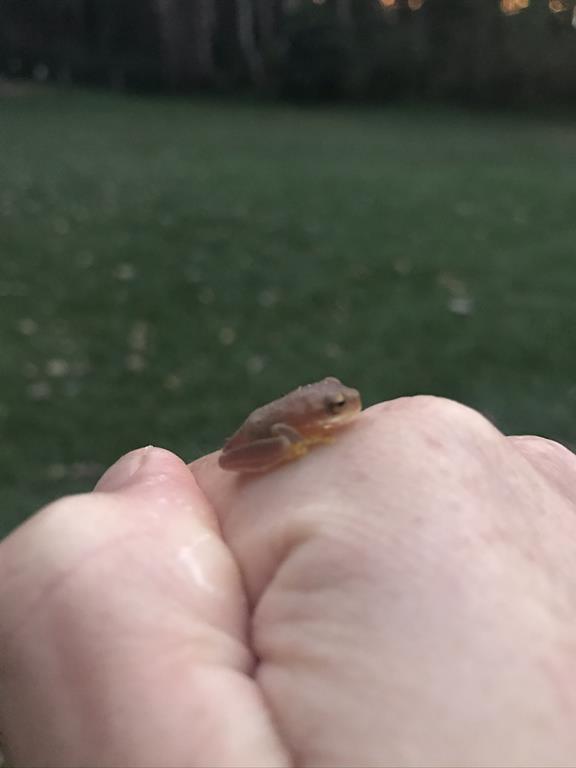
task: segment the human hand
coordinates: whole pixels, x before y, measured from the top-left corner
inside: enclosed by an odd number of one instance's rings
[[[14,765],[85,766],[483,765],[566,766],[576,763],[575,625],[576,599],[576,457],[557,444],[535,438],[506,438],[475,412],[451,402],[432,398],[406,398],[369,409],[332,445],[316,449],[304,459],[263,475],[244,478],[220,470],[213,455],[192,464],[193,476],[175,456],[156,448],[128,454],[103,477],[96,493],[59,501],[48,507],[0,545],[0,730]]]

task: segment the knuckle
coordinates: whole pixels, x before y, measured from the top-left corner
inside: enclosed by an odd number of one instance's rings
[[[411,430],[428,432],[432,430],[441,433],[452,434],[458,437],[464,434],[478,438],[493,439],[502,437],[501,433],[492,425],[490,421],[477,411],[470,407],[450,399],[428,395],[420,395],[412,397],[403,398],[397,402],[398,411],[402,413],[404,420],[409,423]]]
[[[576,454],[566,446],[552,439],[531,435],[524,435],[520,436],[512,436],[508,438],[522,454],[538,457],[548,457],[559,461],[576,462]]]
[[[398,467],[402,466],[406,472],[424,472],[427,477],[429,473],[441,472],[443,476],[456,476],[475,467],[486,466],[505,459],[507,440],[485,417],[473,409],[449,399],[431,396],[415,396],[392,401],[378,408],[375,413],[370,443],[378,461]]]

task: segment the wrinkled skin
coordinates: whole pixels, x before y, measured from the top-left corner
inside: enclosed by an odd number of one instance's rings
[[[0,544],[0,730],[3,747],[14,766],[575,766],[576,750],[576,457],[557,443],[533,437],[506,438],[476,412],[446,400],[422,397],[397,400],[367,409],[336,443],[318,448],[302,460],[248,479],[219,469],[216,454],[193,463],[191,472],[177,457],[160,449],[142,449],[127,455],[106,473],[94,493],[62,500],[47,507]]]

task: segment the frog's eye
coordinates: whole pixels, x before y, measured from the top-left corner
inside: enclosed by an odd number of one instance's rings
[[[332,396],[326,400],[326,406],[328,410],[331,414],[336,414],[342,411],[346,404],[346,399],[343,394],[339,393],[339,394]]]

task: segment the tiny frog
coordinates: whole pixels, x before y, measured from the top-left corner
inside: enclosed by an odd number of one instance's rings
[[[219,459],[219,464],[222,469],[240,472],[263,472],[277,465],[303,456],[313,444],[331,442],[330,434],[333,430],[351,421],[361,410],[361,400],[359,392],[342,384],[337,378],[329,377],[318,382],[302,386],[282,397],[252,412],[238,430],[224,444]]]

